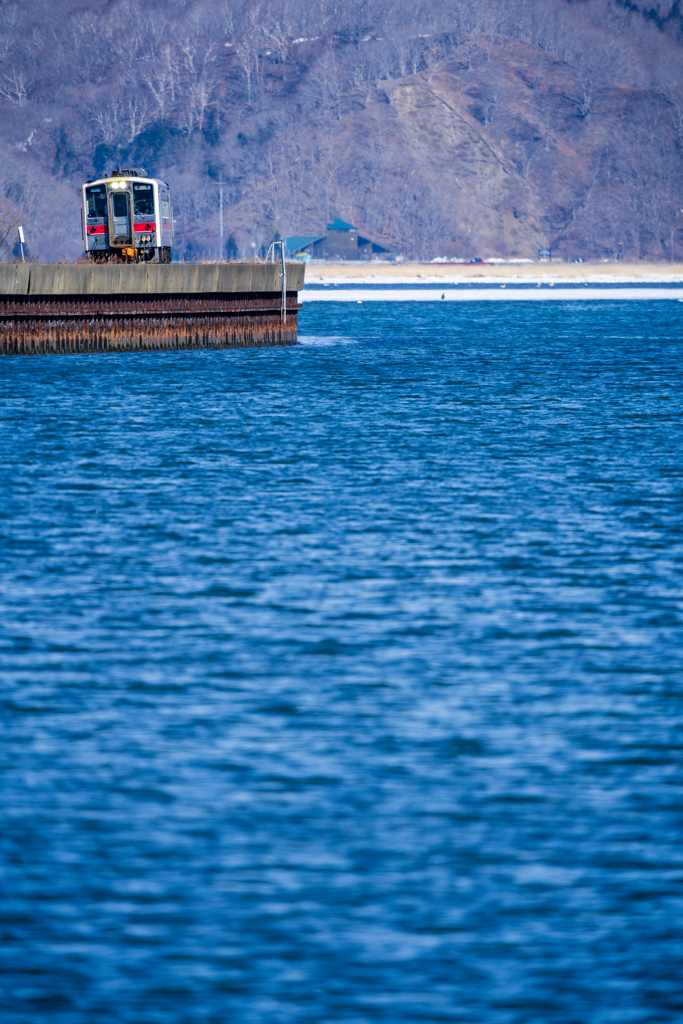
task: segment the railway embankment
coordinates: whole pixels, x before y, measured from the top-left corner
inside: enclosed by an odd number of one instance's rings
[[[284,287],[281,264],[230,263],[226,264],[104,264],[16,264],[0,265],[0,354],[13,355],[139,351],[291,345],[297,341],[298,295],[304,284],[304,265],[287,263]]]

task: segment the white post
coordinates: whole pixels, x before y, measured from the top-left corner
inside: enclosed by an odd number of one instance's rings
[[[280,246],[281,258],[281,323],[286,325],[286,302],[287,298],[286,279],[286,265],[285,240],[280,240],[271,243],[267,252],[265,260],[267,264],[271,262],[271,255],[274,265],[276,261],[277,246]]]
[[[219,230],[221,249],[221,257],[223,254],[223,238],[224,234],[223,225],[223,183],[221,179],[219,183]]]
[[[22,262],[25,262],[24,253],[24,246],[25,240],[24,236],[23,227],[19,225],[18,231],[20,243]]]

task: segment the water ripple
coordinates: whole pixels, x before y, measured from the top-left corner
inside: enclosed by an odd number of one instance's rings
[[[0,995],[3,1024],[283,1022],[466,1022],[470,1024],[672,1024],[683,1017],[683,853],[682,836],[683,602],[681,316],[673,303],[308,304],[302,315],[302,345],[291,349],[3,360],[0,538],[2,594]]]

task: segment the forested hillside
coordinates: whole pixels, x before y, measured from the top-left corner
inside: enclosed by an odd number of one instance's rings
[[[218,182],[224,182],[224,251],[249,256],[278,234],[316,234],[336,214],[407,257],[532,257],[545,243],[564,257],[683,258],[683,17],[679,0],[299,0],[6,0],[0,4],[0,198],[23,211],[30,250],[44,259],[78,255],[81,249],[77,188],[82,181],[118,166],[143,166],[172,185],[176,218],[176,250],[197,255],[219,251]]]

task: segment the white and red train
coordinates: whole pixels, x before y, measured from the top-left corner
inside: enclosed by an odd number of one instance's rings
[[[173,237],[173,222],[169,185],[159,179],[149,178],[143,168],[117,169],[108,177],[86,182],[82,188],[82,230],[85,251],[93,261],[106,262],[115,258],[119,261],[171,263]]]

